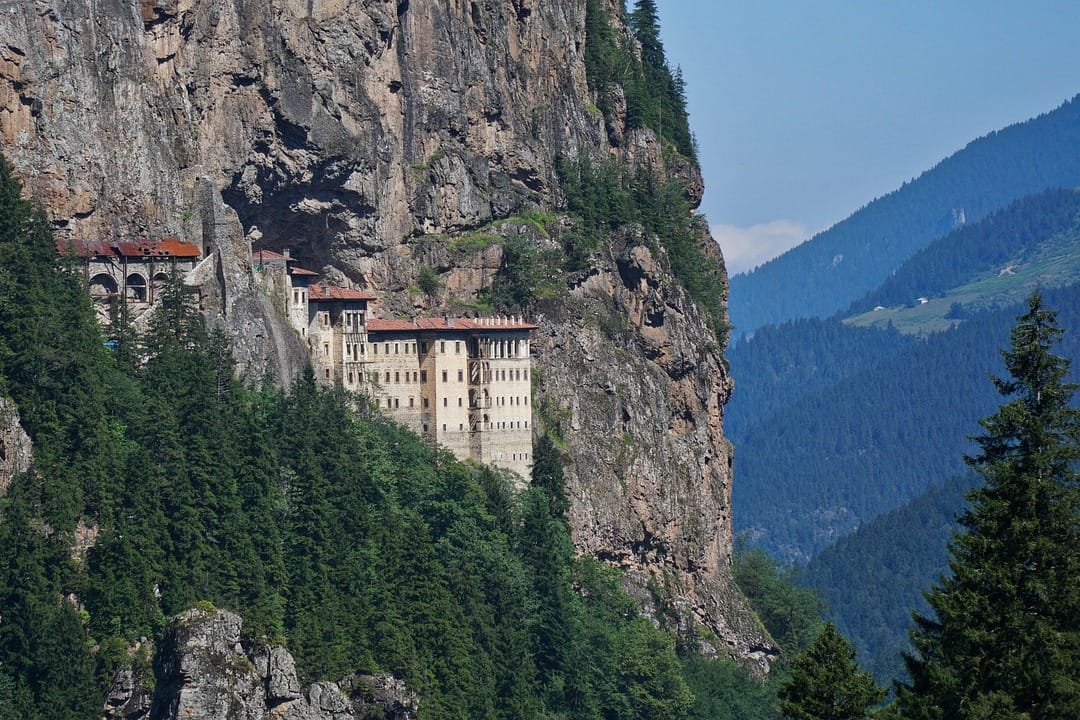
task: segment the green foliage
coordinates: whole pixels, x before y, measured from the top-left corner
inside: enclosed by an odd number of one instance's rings
[[[708,238],[707,232],[694,217],[683,186],[676,179],[660,178],[651,168],[643,167],[632,173],[625,165],[614,161],[596,165],[586,157],[575,163],[561,157],[557,169],[570,211],[581,218],[581,231],[577,234],[570,234],[564,240],[564,249],[572,267],[586,264],[586,259],[599,245],[600,238],[621,226],[640,222],[648,236],[661,244],[666,251],[673,273],[704,313],[720,344],[726,343],[728,328],[726,320],[726,288],[718,263],[708,256],[703,244]]]
[[[484,296],[487,303],[496,308],[510,310],[530,307],[535,300],[553,297],[564,284],[562,269],[563,261],[561,254],[554,250],[541,248],[524,236],[513,235],[502,240],[502,262],[498,273]]]
[[[828,607],[828,616],[857,648],[859,662],[872,673],[878,682],[887,686],[905,677],[901,653],[910,648],[907,641],[912,609],[924,614],[930,611],[922,595],[923,591],[938,579],[947,566],[947,544],[951,533],[957,527],[956,517],[966,505],[965,494],[974,487],[977,476],[969,473],[953,477],[927,491],[908,504],[863,524],[854,532],[825,549],[808,563],[800,579],[806,586],[819,588]]]
[[[1017,309],[1012,307],[990,313],[981,313],[954,329],[919,341],[903,340],[894,346],[886,336],[862,353],[856,343],[828,331],[819,321],[793,324],[783,337],[771,336],[768,345],[753,351],[754,338],[745,350],[756,359],[753,368],[740,360],[743,342],[736,344],[731,361],[755,398],[782,397],[783,388],[796,387],[791,404],[774,406],[766,416],[754,416],[752,406],[731,412],[742,420],[730,428],[739,449],[734,462],[740,488],[734,499],[736,532],[752,534],[755,543],[784,559],[803,561],[874,517],[909,502],[930,487],[965,471],[962,454],[971,450],[962,429],[975,428],[978,418],[992,411],[997,402],[994,390],[984,379],[1001,365],[997,349],[1004,344]],[[1080,355],[1080,285],[1045,291],[1048,302],[1061,309],[1063,355]],[[797,390],[798,380],[809,366],[821,367],[824,382],[805,395]],[[755,387],[757,367],[768,373],[777,369],[785,379],[776,393]],[[838,337],[835,354],[812,334],[820,329],[824,339]]]
[[[416,282],[418,287],[423,293],[429,297],[435,296],[441,288],[442,284],[435,269],[430,266],[423,266],[418,273]]]
[[[822,625],[821,617],[824,609],[824,604],[816,592],[798,585],[794,569],[783,570],[773,558],[759,548],[738,551],[734,558],[734,577],[740,589],[770,634],[787,655],[803,651],[819,633]]]
[[[1038,194],[1022,198],[976,223],[968,224],[932,242],[909,259],[874,291],[852,305],[847,314],[871,311],[876,306],[895,306],[913,302],[916,298],[939,296],[966,284],[974,277],[996,277],[1012,263],[1014,269],[1005,274],[1006,279],[1022,265],[1037,259],[1043,246],[1051,244],[1059,245],[1050,251],[1056,256],[1077,254],[1072,251],[1080,242],[1080,192],[1070,189],[1052,189]],[[962,308],[951,309],[951,316],[961,319]],[[971,301],[986,305],[986,300],[974,296]]]
[[[779,704],[776,695],[776,682],[761,683],[749,677],[745,669],[734,662],[723,658],[709,660],[696,655],[683,658],[684,676],[694,698],[694,702],[689,714],[690,720],[780,720]]]
[[[863,720],[870,716],[870,708],[885,699],[885,691],[875,685],[869,673],[861,671],[853,660],[855,651],[832,623],[828,623],[811,646],[792,661],[790,678],[780,689],[779,694],[783,716],[789,720]]]
[[[685,87],[680,70],[671,73],[660,38],[658,11],[653,0],[638,0],[633,11],[627,19],[641,48],[640,57],[626,38],[617,36],[603,3],[599,0],[586,0],[586,25],[585,62],[587,80],[597,99],[597,104],[609,127],[613,129],[617,118],[615,99],[620,90],[626,106],[625,124],[628,129],[650,127],[662,139],[668,142],[684,157],[694,161],[696,157],[696,147],[690,131],[686,108]]]
[[[1080,538],[1080,411],[1070,404],[1077,385],[1066,380],[1070,361],[1051,352],[1063,331],[1037,291],[1010,334],[1010,348],[1002,353],[1009,378],[995,378],[994,386],[1005,400],[998,410],[980,422],[985,433],[975,438],[980,452],[967,460],[983,477],[986,484],[970,493],[971,506],[951,544],[950,571],[927,596],[933,615],[915,617],[916,629],[912,637],[917,654],[907,660],[911,683],[900,687],[898,697],[906,717],[923,719],[1007,717],[1043,719],[1080,716],[1080,626],[1076,623],[1080,613],[1080,556],[1076,551]]]

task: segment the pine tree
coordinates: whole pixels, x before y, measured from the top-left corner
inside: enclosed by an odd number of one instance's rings
[[[1007,402],[980,423],[986,434],[975,438],[981,452],[967,461],[985,478],[985,485],[970,493],[971,508],[961,519],[961,528],[951,543],[950,575],[927,595],[935,617],[916,616],[912,640],[918,655],[905,658],[912,682],[899,688],[898,697],[905,716],[914,719],[1023,718],[1033,720],[1080,717],[1080,489],[1077,464],[1080,459],[1080,411],[1069,405],[1077,384],[1065,381],[1070,362],[1050,352],[1062,332],[1056,324],[1056,313],[1044,308],[1038,291],[1028,299],[1028,309],[1011,332],[1011,348],[1002,353],[1010,378],[993,380]]]
[[[875,685],[869,673],[860,670],[854,661],[855,651],[848,641],[838,632],[832,623],[828,623],[822,632],[810,647],[792,661],[792,676],[780,689],[779,694],[783,716],[791,720],[859,720],[868,717],[870,708],[884,699],[885,691]]]

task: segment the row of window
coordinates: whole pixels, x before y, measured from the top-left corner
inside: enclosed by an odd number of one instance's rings
[[[529,405],[529,400],[528,396],[499,396],[495,398],[496,406],[505,406],[510,405],[514,406]],[[385,400],[387,409],[400,409],[400,398],[386,396]],[[407,408],[415,408],[415,397],[409,396]],[[426,397],[421,399],[423,408],[429,408],[429,401]],[[449,397],[443,397],[443,407],[449,407]],[[463,407],[463,398],[459,396],[457,399],[457,407]],[[349,384],[353,383],[353,375],[349,372]],[[329,377],[329,371],[327,371],[327,377]],[[377,404],[382,404],[377,401]]]
[[[486,422],[481,424],[483,431],[518,429],[528,429],[529,421],[523,421],[520,420],[516,421]],[[429,425],[423,422],[422,427],[424,433],[429,432]],[[442,432],[448,432],[448,423],[442,423]],[[459,423],[459,431],[464,432],[466,428],[464,423]]]
[[[517,369],[509,373],[506,369],[495,372],[495,381],[515,381],[528,380],[528,370]],[[414,382],[427,383],[427,370],[419,371],[404,371],[404,383]],[[390,384],[392,375],[394,383],[402,383],[402,371],[392,371],[386,370],[383,376],[385,384]],[[441,379],[443,383],[449,382],[449,374],[447,370],[441,370]],[[370,378],[371,382],[379,382],[379,372],[371,372]],[[457,382],[464,382],[464,371],[460,369],[457,372]],[[363,345],[359,344],[359,352],[363,353]],[[327,345],[327,355],[329,346]]]

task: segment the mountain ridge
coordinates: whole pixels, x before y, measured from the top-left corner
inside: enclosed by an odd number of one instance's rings
[[[731,277],[730,315],[737,334],[750,334],[758,327],[800,317],[832,315],[874,288],[911,255],[959,223],[972,223],[1018,198],[1052,187],[1072,187],[1080,184],[1080,97],[1074,97],[1051,111],[980,137],[901,187],[873,201],[829,229],[749,272]]]

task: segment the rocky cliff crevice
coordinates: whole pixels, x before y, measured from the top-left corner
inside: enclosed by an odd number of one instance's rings
[[[504,263],[498,242],[471,253],[449,240],[525,210],[557,207],[561,199],[555,163],[560,155],[620,158],[682,176],[693,200],[701,196],[700,177],[691,164],[664,155],[652,132],[633,130],[610,139],[586,83],[583,33],[585,6],[580,0],[454,0],[444,3],[391,0],[237,0],[226,4],[205,0],[34,0],[13,5],[0,15],[0,135],[5,153],[46,208],[59,236],[90,239],[177,235],[201,244],[215,258],[203,269],[204,309],[232,332],[240,365],[254,377],[290,378],[303,359],[302,350],[264,297],[244,257],[248,246],[288,249],[303,265],[380,294],[383,315],[454,311],[473,305]],[[659,587],[673,606],[708,629],[708,646],[767,669],[767,645],[731,581],[730,448],[722,433],[723,404],[732,389],[720,347],[653,241],[627,231],[602,248],[591,270],[572,280],[569,291],[536,306],[539,389],[550,423],[559,425],[568,461],[573,534],[580,550],[624,567],[640,586]],[[425,266],[437,269],[443,287],[434,298],[408,292]]]
[[[6,493],[11,481],[15,476],[28,471],[33,464],[33,445],[21,423],[17,406],[9,399],[0,395],[0,498]]]

